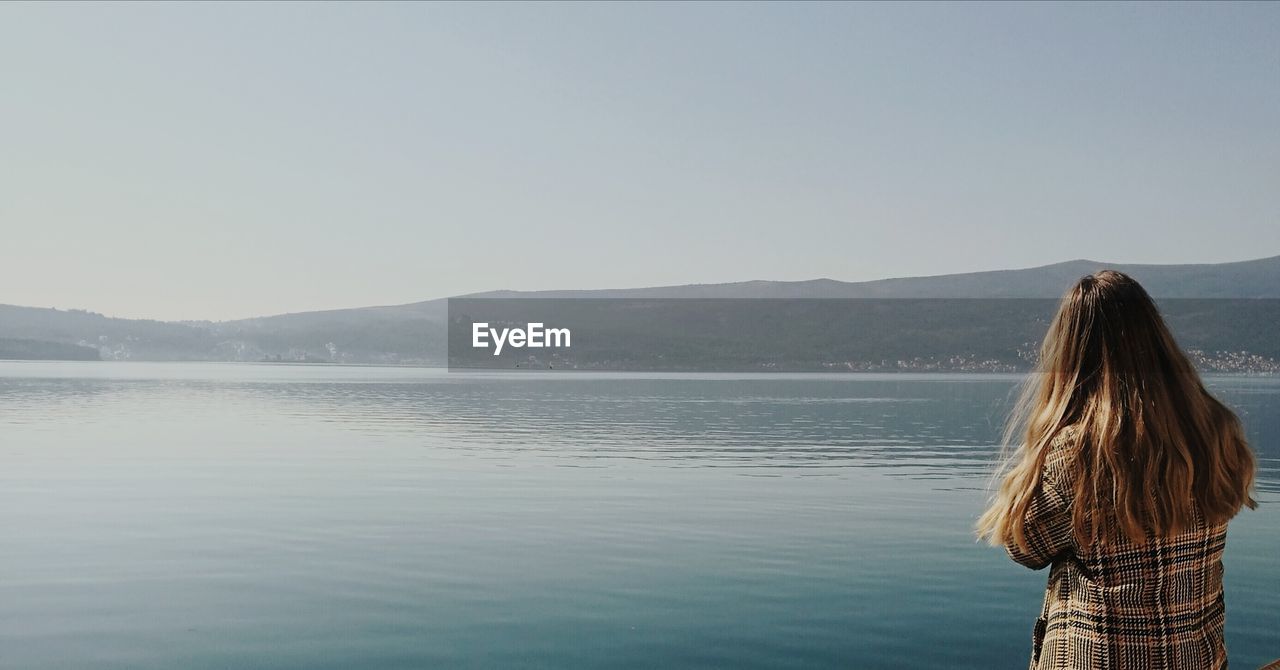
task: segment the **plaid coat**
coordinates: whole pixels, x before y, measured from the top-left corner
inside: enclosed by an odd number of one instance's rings
[[[1051,566],[1042,613],[1033,633],[1032,670],[1222,669],[1227,666],[1223,634],[1224,610],[1221,559],[1225,543],[1226,525],[1208,525],[1200,517],[1188,531],[1169,538],[1152,538],[1143,546],[1124,540],[1082,550],[1076,546],[1071,532],[1072,450],[1065,439],[1058,439],[1051,448],[1040,487],[1027,514],[1025,530],[1030,552],[1012,546],[1006,547],[1013,560],[1035,570]]]

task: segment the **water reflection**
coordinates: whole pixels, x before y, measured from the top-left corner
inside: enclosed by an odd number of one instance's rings
[[[186,410],[206,412],[211,406],[252,425],[286,421],[326,425],[367,435],[413,436],[436,449],[458,450],[491,459],[509,453],[553,459],[568,465],[603,459],[632,459],[675,467],[795,468],[811,470],[854,467],[883,469],[887,474],[948,482],[989,477],[1001,427],[1020,379],[1008,376],[931,377],[851,375],[769,377],[740,375],[628,376],[556,374],[473,375],[424,370],[405,382],[403,369],[367,369],[363,378],[344,368],[336,378],[280,380],[296,370],[314,375],[331,369],[240,365],[255,372],[257,380],[219,372],[218,377],[125,375],[121,378],[61,378],[50,375],[9,378],[0,383],[0,424],[42,424],[48,428],[79,417],[131,416],[150,408],[168,415]],[[1280,461],[1276,437],[1280,432],[1280,382],[1270,378],[1210,378],[1210,386],[1243,416],[1260,463],[1258,491],[1268,494],[1280,491]]]
[[[0,647],[14,667],[583,667],[1008,667],[1022,664],[1043,574],[1023,573],[970,534],[1017,377],[449,374],[441,371],[265,366],[0,363],[0,625]],[[1266,584],[1274,583],[1280,381],[1223,377],[1209,382],[1243,417],[1261,461],[1259,492],[1266,505],[1234,523],[1228,553],[1228,640],[1235,664],[1252,668],[1276,655],[1274,631],[1280,627]]]

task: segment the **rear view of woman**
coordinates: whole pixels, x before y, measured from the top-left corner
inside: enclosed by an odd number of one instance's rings
[[[1009,442],[1020,444],[1009,456],[996,496],[977,524],[980,535],[1006,548],[1014,560],[1035,570],[1051,565],[1041,618],[1035,624],[1031,668],[1084,668],[1108,670],[1225,668],[1222,562],[1227,523],[1243,506],[1256,506],[1250,494],[1255,464],[1236,416],[1207,392],[1187,357],[1180,351],[1149,296],[1137,282],[1120,272],[1103,271],[1083,278],[1065,295],[1042,346],[1038,374],[1010,424]]]

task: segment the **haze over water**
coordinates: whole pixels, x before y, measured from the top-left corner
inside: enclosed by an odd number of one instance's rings
[[[0,362],[0,668],[767,667],[1024,667],[1046,573],[1028,571],[974,540],[970,528],[981,508],[999,429],[1018,377],[970,375],[727,375],[463,374],[421,369],[208,364]],[[1241,413],[1260,461],[1258,511],[1246,511],[1231,525],[1226,556],[1227,641],[1233,667],[1252,668],[1280,656],[1280,611],[1276,607],[1280,546],[1280,379],[1223,377],[1208,379],[1211,389]]]

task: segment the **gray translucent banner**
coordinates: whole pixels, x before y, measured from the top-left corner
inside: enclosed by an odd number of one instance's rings
[[[457,298],[448,300],[448,364],[451,370],[589,370],[612,371],[778,372],[1018,372],[1030,369],[1058,301],[1046,299],[873,299]],[[1158,303],[1179,342],[1203,372],[1280,373],[1280,299],[1164,299]]]

